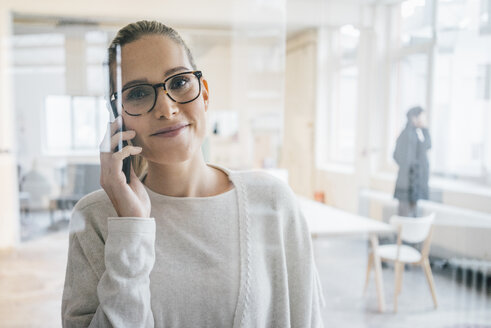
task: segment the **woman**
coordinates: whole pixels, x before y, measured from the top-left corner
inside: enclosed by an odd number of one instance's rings
[[[88,195],[75,206],[72,217],[68,260],[62,308],[63,323],[66,327],[322,327],[320,308],[322,295],[313,256],[309,232],[294,195],[287,185],[266,174],[248,171],[238,172],[205,163],[200,147],[205,135],[205,113],[208,109],[209,93],[208,84],[196,68],[191,52],[174,30],[158,22],[141,21],[125,27],[118,32],[110,47],[111,81],[116,81],[114,45],[121,46],[122,115],[110,125],[111,149],[115,148],[120,138],[132,142],[119,152],[101,152],[101,190]],[[130,184],[122,172],[122,160],[133,154]],[[118,132],[123,120],[126,132]]]
[[[418,217],[417,201],[420,199],[428,199],[429,162],[427,153],[431,146],[431,142],[430,135],[425,123],[425,115],[422,107],[413,107],[407,113],[407,123],[405,128],[397,139],[396,146],[393,156],[399,167],[394,196],[399,202],[398,215],[409,217]]]

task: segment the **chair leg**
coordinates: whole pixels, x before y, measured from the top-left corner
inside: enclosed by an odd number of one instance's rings
[[[399,261],[400,268],[399,273],[399,278],[397,287],[397,291],[398,295],[400,295],[402,288],[402,283],[404,272],[405,267],[404,263],[400,263]]]
[[[437,299],[435,289],[434,282],[430,265],[428,258],[425,258],[422,265],[424,270],[427,281],[432,295],[434,306],[436,309],[438,306]]]
[[[401,283],[400,281],[401,279],[401,267],[403,264],[398,261],[396,261],[394,266],[395,268],[395,279],[394,298],[394,312],[397,312],[398,308],[398,301],[399,287]]]
[[[365,294],[368,286],[371,269],[373,264],[374,258],[373,252],[370,252],[367,265],[366,278],[365,284],[363,292],[363,294]]]

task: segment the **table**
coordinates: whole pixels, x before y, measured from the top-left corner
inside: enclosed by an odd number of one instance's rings
[[[382,277],[382,271],[380,258],[378,254],[378,235],[383,234],[391,234],[396,233],[396,230],[386,223],[340,210],[298,195],[300,206],[305,217],[311,233],[312,238],[336,236],[349,235],[361,235],[368,234],[370,241],[374,258],[375,279],[378,304],[378,308],[380,312],[385,312],[385,301]]]

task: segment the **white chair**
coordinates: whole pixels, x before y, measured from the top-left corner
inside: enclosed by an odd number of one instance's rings
[[[401,291],[402,279],[404,268],[404,264],[420,265],[423,269],[431,292],[435,308],[438,307],[433,278],[428,257],[429,253],[434,220],[435,214],[433,213],[425,217],[415,218],[396,216],[392,216],[389,223],[397,228],[398,233],[397,244],[382,245],[378,247],[377,251],[381,261],[390,262],[394,262],[395,274],[394,307],[394,312],[397,312],[397,297]],[[374,261],[373,252],[370,252],[368,261],[365,286],[365,291],[369,281],[370,272]],[[410,243],[417,243],[424,242],[420,253],[416,248],[402,244],[402,241]]]

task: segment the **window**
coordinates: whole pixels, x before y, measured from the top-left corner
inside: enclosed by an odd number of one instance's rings
[[[401,26],[400,43],[401,41],[402,46],[407,46],[411,45],[424,44],[432,40],[432,32],[433,12],[432,8],[433,2],[432,0],[406,0],[401,3],[400,8],[400,16],[402,17]]]
[[[336,83],[334,97],[334,104],[329,121],[329,152],[328,157],[330,162],[349,164],[353,164],[355,159],[356,117],[357,106],[358,78],[358,68],[353,65],[340,68],[336,75]]]
[[[38,34],[17,34],[13,39],[14,89],[17,120],[18,144],[22,158],[28,166],[32,158],[44,155],[66,156],[79,155],[98,156],[99,145],[105,132],[108,119],[108,113],[103,98],[107,87],[102,64],[105,58],[109,31],[89,30],[79,33],[66,33],[61,27],[59,30]]]
[[[485,180],[487,175],[491,174],[491,163],[490,159],[491,139],[490,135],[487,131],[491,125],[491,105],[490,96],[491,88],[490,84],[491,76],[491,33],[483,33],[483,26],[488,10],[486,1],[457,1],[438,1],[437,31],[438,35],[435,54],[435,76],[434,91],[435,97],[431,128],[434,135],[433,173],[445,176],[454,176],[477,180]]]
[[[387,153],[390,161],[392,161],[392,151],[395,146],[395,141],[407,122],[406,114],[409,109],[415,106],[420,106],[426,109],[428,108],[427,103],[428,67],[427,68],[428,55],[424,53],[416,53],[404,55],[396,61],[393,65],[391,81],[393,81],[393,88],[390,94],[391,100],[390,122],[389,127],[389,150]]]
[[[432,174],[447,177],[454,177],[477,181],[491,181],[491,136],[488,130],[491,123],[491,31],[489,22],[490,2],[486,0],[465,1],[459,0],[408,0],[394,7],[393,33],[392,40],[400,40],[391,52],[392,64],[389,138],[387,153],[390,162],[395,139],[404,125],[406,110],[415,105],[420,105],[428,111],[429,127],[432,138],[431,165]]]
[[[351,25],[345,25],[331,34],[332,38],[332,77],[331,88],[329,88],[330,99],[327,110],[327,149],[325,161],[329,164],[353,165],[355,160],[356,130],[356,125],[358,105],[358,77],[359,73],[358,64],[358,51],[360,31]]]
[[[86,68],[87,93],[93,95],[98,95],[102,93],[106,90],[105,79],[103,78],[105,75],[103,63],[107,62],[107,45],[109,41],[108,33],[101,31],[90,31],[85,34],[85,54]]]
[[[96,154],[99,150],[99,145],[106,130],[108,119],[108,112],[106,108],[105,100],[101,97],[51,96],[47,96],[45,102],[43,150],[47,155],[57,155]]]

